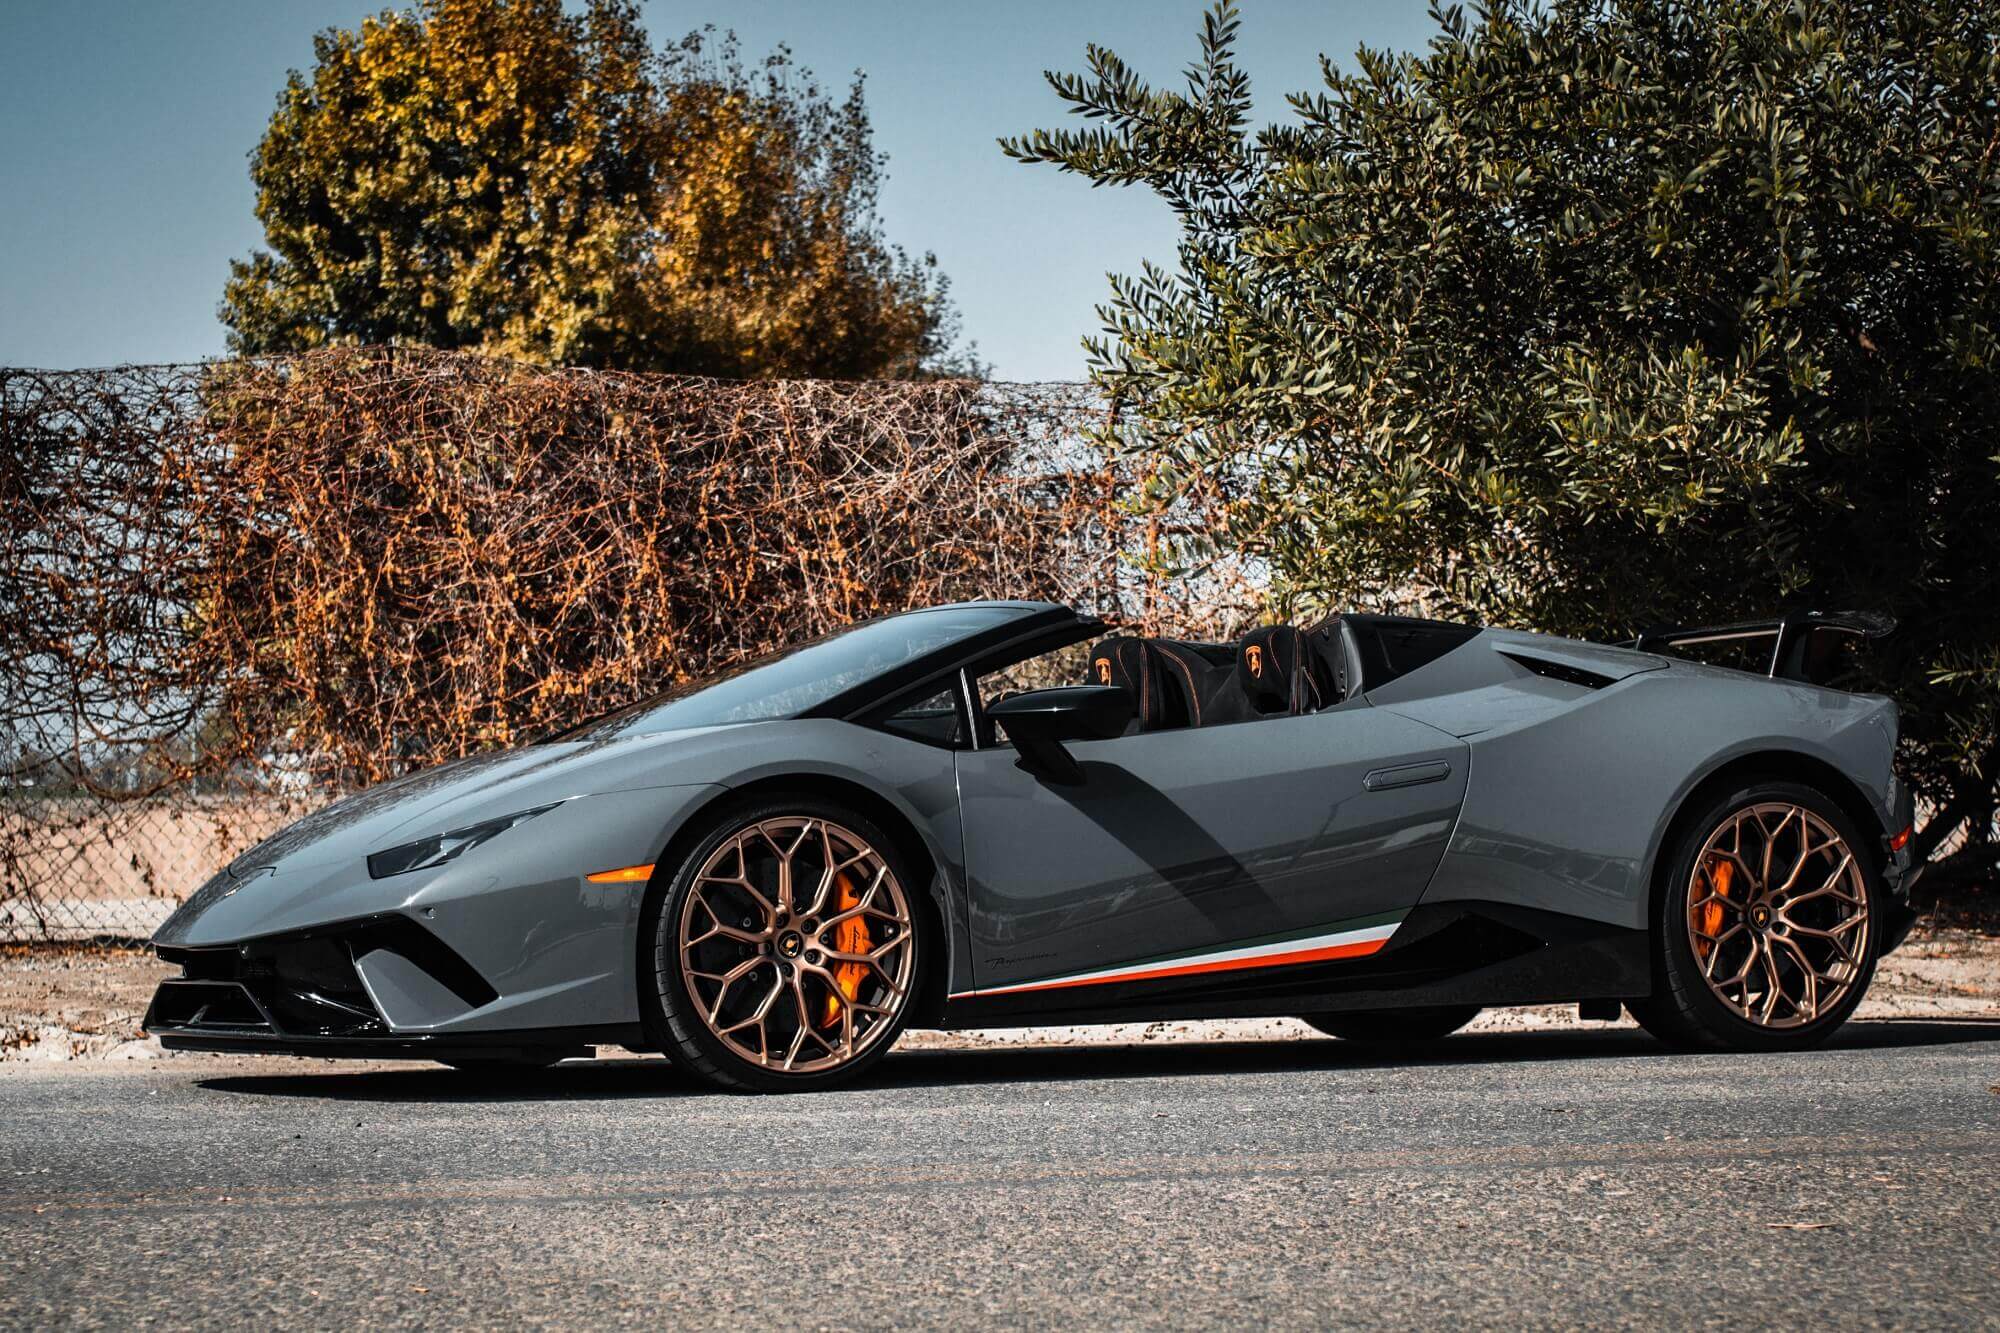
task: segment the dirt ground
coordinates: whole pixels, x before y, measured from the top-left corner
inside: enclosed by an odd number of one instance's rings
[[[148,1058],[158,1053],[155,1044],[142,1040],[138,1027],[156,985],[175,971],[144,948],[83,945],[0,945],[0,1061],[93,1058],[117,1053],[121,1058]]]
[[[156,984],[173,971],[143,948],[124,946],[0,945],[0,1062],[159,1058],[163,1053],[138,1027]],[[2000,934],[1921,928],[1902,948],[1884,960],[1859,1014],[1863,1017],[1955,1017],[2000,1015]],[[1319,1034],[1293,1019],[1008,1029],[970,1033],[912,1032],[902,1042],[913,1049],[976,1048],[988,1045],[1114,1043],[1224,1039],[1306,1039]],[[1487,1011],[1471,1030],[1525,1030],[1579,1025],[1573,1006],[1544,1006]]]

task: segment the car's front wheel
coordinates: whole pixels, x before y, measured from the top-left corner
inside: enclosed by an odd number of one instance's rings
[[[1655,994],[1628,1006],[1644,1027],[1673,1046],[1716,1049],[1781,1050],[1816,1046],[1844,1022],[1861,1000],[1875,967],[1881,895],[1878,861],[1837,804],[1812,787],[1785,781],[1759,781],[1721,795],[1692,820],[1668,856],[1654,926]]]
[[[719,818],[650,896],[643,938],[650,942],[642,990],[651,1024],[668,1056],[719,1086],[739,1091],[797,1091],[821,1088],[854,1076],[887,1052],[909,1018],[925,959],[928,918],[918,907],[901,854],[891,839],[863,815],[831,802],[802,797],[762,801]]]
[[[1303,1020],[1325,1034],[1354,1042],[1383,1045],[1427,1042],[1441,1039],[1465,1026],[1481,1011],[1478,1006],[1436,1006],[1386,1010],[1347,1011],[1304,1016]]]

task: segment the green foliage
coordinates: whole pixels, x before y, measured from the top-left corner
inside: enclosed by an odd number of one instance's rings
[[[905,376],[940,367],[950,354],[956,324],[933,260],[913,261],[884,243],[873,213],[879,169],[859,83],[836,105],[781,50],[753,70],[743,67],[731,37],[714,53],[700,32],[655,53],[627,0],[595,0],[573,15],[557,0],[427,0],[414,12],[386,11],[357,30],[321,33],[311,73],[293,72],[251,165],[269,250],[233,264],[221,313],[239,353],[298,352],[329,344],[406,342],[483,351],[534,361],[727,376]]]
[[[1598,637],[1625,637],[1648,623],[1738,617],[1790,604],[1888,609],[1906,626],[1871,669],[1904,700],[1915,773],[1939,799],[1980,792],[1989,819],[2000,736],[2000,302],[1995,243],[2000,201],[2000,10],[1973,0],[1501,0],[1474,13],[1434,9],[1439,31],[1421,54],[1358,53],[1351,73],[1323,61],[1324,88],[1292,97],[1286,122],[1251,131],[1248,84],[1231,56],[1238,18],[1227,4],[1207,15],[1184,91],[1151,88],[1106,51],[1090,48],[1087,76],[1049,75],[1059,97],[1093,125],[1002,141],[1011,156],[1158,192],[1182,221],[1178,271],[1115,280],[1093,374],[1124,405],[1126,443],[1154,455],[1172,485],[1227,497],[1231,541],[1267,558],[1281,603],[1400,605]]]

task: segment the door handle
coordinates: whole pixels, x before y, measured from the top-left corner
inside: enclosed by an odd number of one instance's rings
[[[1450,776],[1451,768],[1448,762],[1439,760],[1374,770],[1366,774],[1363,784],[1365,791],[1374,792],[1441,781]]]

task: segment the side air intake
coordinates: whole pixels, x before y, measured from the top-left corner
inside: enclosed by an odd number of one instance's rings
[[[1614,678],[1581,668],[1572,664],[1559,662],[1517,651],[1505,651],[1501,655],[1530,671],[1538,675],[1595,690],[1615,683]]]

